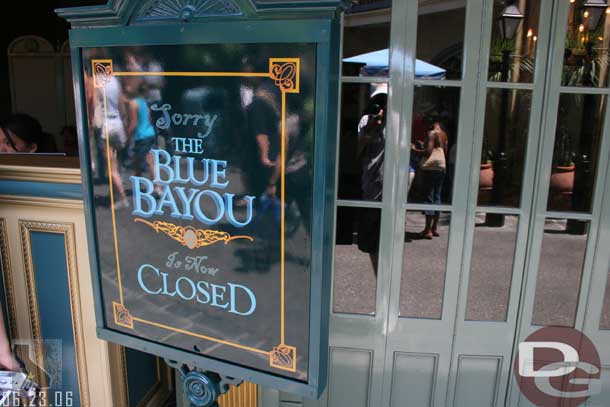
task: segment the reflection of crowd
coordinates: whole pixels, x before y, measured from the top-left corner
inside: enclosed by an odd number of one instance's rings
[[[95,150],[94,170],[95,168],[99,182],[105,182],[106,175],[110,177],[116,196],[114,200],[115,209],[129,207],[121,173],[128,167],[133,166],[136,176],[149,171],[152,177],[152,156],[150,151],[156,145],[157,135],[153,125],[149,103],[161,99],[158,79],[127,77],[122,82],[115,76],[110,76],[104,89],[94,88],[92,76],[86,76],[87,100],[90,135],[93,139],[91,146]],[[128,70],[141,71],[149,69],[161,71],[146,53],[138,54],[127,52],[124,56],[124,63]],[[90,58],[98,58],[97,50],[92,50]]]
[[[451,188],[456,149],[456,144],[451,145],[446,126],[439,119],[441,115],[424,115],[416,112],[413,129],[409,169],[409,202],[438,205],[451,200]],[[358,126],[358,158],[360,165],[360,198],[367,201],[382,201],[385,144],[387,93],[377,93],[372,96],[360,119]],[[375,208],[363,208],[359,210],[358,225],[358,248],[369,255],[376,274],[377,269],[379,246],[381,211]],[[435,210],[425,210],[425,226],[419,236],[424,239],[432,239],[439,236],[439,224],[440,212]],[[433,116],[436,120],[428,120]]]

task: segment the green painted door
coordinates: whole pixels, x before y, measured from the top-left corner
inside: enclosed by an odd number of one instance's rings
[[[610,291],[607,287],[610,261],[610,180],[608,173],[610,130],[607,105],[610,22],[604,9],[587,9],[582,0],[519,0],[359,1],[344,14],[343,61],[337,166],[338,184],[329,385],[320,402],[303,400],[269,390],[261,391],[261,406],[371,407],[384,406],[530,406],[516,387],[512,366],[517,344],[541,326],[565,326],[584,330],[597,346],[605,367],[603,393],[590,399],[590,405],[604,405],[610,396]]]

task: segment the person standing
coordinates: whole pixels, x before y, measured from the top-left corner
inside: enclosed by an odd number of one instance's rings
[[[95,102],[95,115],[98,120],[93,124],[101,126],[99,133],[100,138],[99,146],[104,158],[104,166],[110,166],[110,175],[113,187],[116,191],[118,195],[118,200],[115,200],[114,209],[121,209],[129,206],[120,172],[119,153],[125,148],[127,140],[126,134],[121,114],[121,106],[123,98],[122,89],[120,82],[115,76],[110,76],[109,81],[105,88],[106,101],[104,110],[104,103],[102,89],[96,89],[98,98]]]
[[[130,87],[126,88],[129,99],[128,104],[129,118],[128,137],[134,140],[134,154],[135,176],[141,176],[143,172],[149,171],[151,180],[154,176],[153,171],[153,160],[151,152],[150,154],[151,149],[155,147],[156,137],[155,129],[152,124],[150,110],[144,96],[147,92],[147,86],[144,82],[140,82],[137,92]]]
[[[446,158],[443,138],[438,130],[431,130],[428,134],[426,142],[426,154],[423,158],[420,166],[420,170],[422,175],[422,183],[424,190],[424,203],[429,204],[441,204],[441,200],[442,188],[446,171]],[[425,211],[425,227],[421,234],[422,238],[429,239],[438,236],[438,224],[440,215],[440,211]]]
[[[362,199],[369,201],[381,201],[383,189],[383,175],[385,151],[386,127],[386,118],[385,111],[387,104],[387,94],[381,93],[372,97],[368,107],[358,125],[359,151],[361,166],[361,183]],[[362,251],[369,254],[375,275],[377,276],[381,214],[379,210],[372,208],[362,208],[360,214],[358,229],[358,248]]]

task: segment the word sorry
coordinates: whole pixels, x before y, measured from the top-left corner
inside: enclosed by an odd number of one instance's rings
[[[212,131],[215,123],[218,118],[217,114],[212,115],[208,114],[199,114],[177,113],[169,114],[172,109],[171,104],[164,104],[160,106],[154,104],[150,106],[152,111],[162,111],[162,116],[158,118],[155,124],[159,129],[168,129],[172,124],[176,126],[187,126],[191,125],[197,127],[201,121],[205,132],[197,134],[197,137],[204,138],[208,136]]]

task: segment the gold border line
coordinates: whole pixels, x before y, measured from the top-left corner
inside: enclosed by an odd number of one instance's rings
[[[250,347],[232,342],[222,340],[199,334],[194,333],[184,330],[159,323],[150,321],[136,317],[132,317],[133,320],[146,324],[176,332],[206,340],[219,343],[230,346],[262,354],[269,356],[271,352],[266,351],[259,349]]]
[[[164,71],[156,72],[115,72],[113,71],[112,75],[115,76],[179,76],[194,77],[265,77],[270,78],[270,73],[260,73],[238,72],[162,72]]]
[[[110,157],[110,149],[107,114],[107,101],[106,88],[104,85],[103,89],[104,111],[105,132],[106,140],[108,176],[109,180],[109,185],[112,213],[113,232],[114,236],[115,256],[117,267],[117,277],[119,285],[119,289],[120,303],[124,306],[122,283],[120,263],[119,257],[118,240],[116,229],[116,221],[114,203],[113,185],[112,180],[113,178]]]
[[[285,163],[286,141],[286,90],[280,87],[282,107],[281,130],[281,246],[281,345],[285,345],[285,235]],[[253,77],[272,78],[271,72],[261,73],[239,72],[123,72],[111,71],[111,76],[167,76],[190,77]],[[269,356],[271,352],[199,334],[132,316],[132,320],[146,324],[206,340]],[[117,235],[112,180],[110,175],[109,180],[114,238],[115,253],[121,305],[124,306]],[[104,103],[104,112],[107,153],[108,173],[112,175],[110,158],[107,118],[106,89],[104,85],[103,91]],[[296,76],[297,86],[292,93],[299,93],[299,75]],[[299,62],[297,58],[297,70],[300,71]],[[279,60],[271,57],[270,61]],[[112,63],[112,59],[105,61]],[[96,62],[104,62],[100,60]]]
[[[285,274],[285,163],[286,141],[285,132],[286,134],[286,94],[283,89],[281,93],[282,108],[281,131],[281,250],[281,263],[280,261],[281,272],[281,345],[285,344]]]

